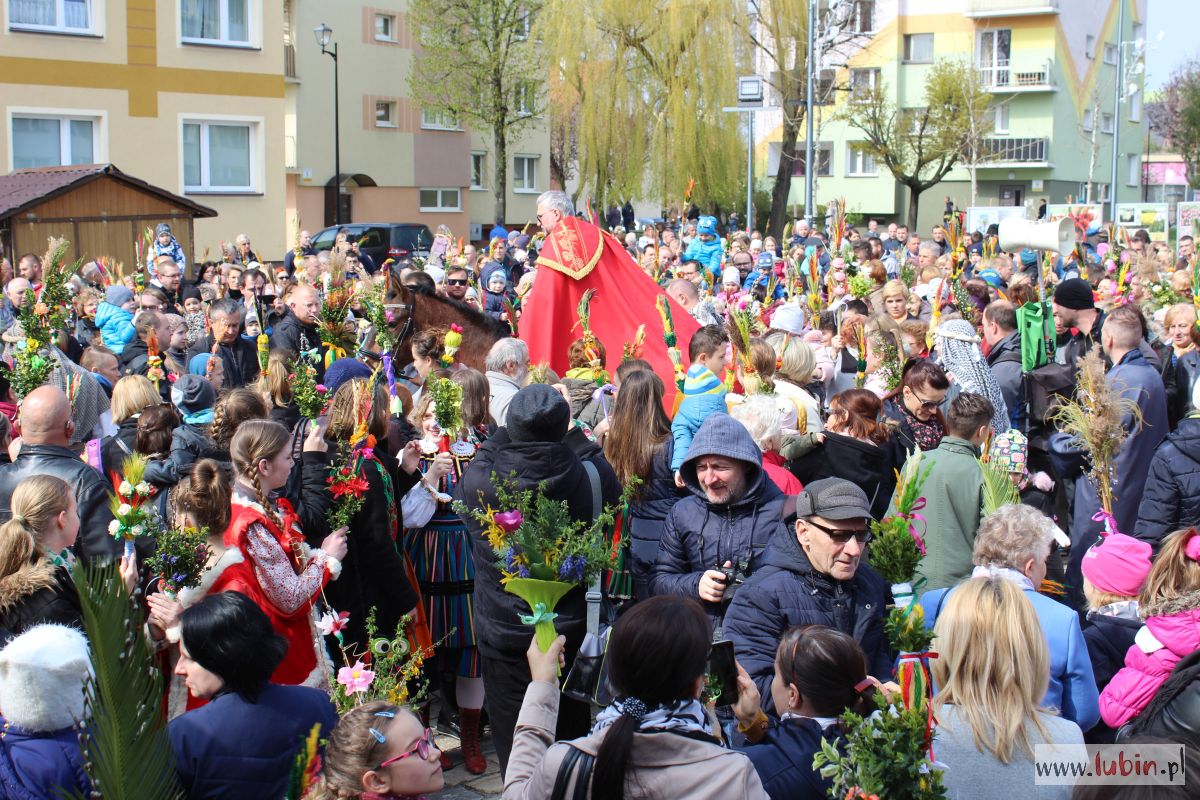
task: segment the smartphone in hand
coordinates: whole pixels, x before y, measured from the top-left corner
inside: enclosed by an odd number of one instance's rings
[[[738,701],[737,669],[733,641],[725,640],[714,643],[710,652],[705,694],[705,700],[715,700],[715,706],[730,706]]]

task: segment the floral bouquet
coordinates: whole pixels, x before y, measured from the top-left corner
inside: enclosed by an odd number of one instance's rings
[[[165,594],[172,599],[176,598],[180,590],[199,586],[210,551],[207,540],[209,532],[207,528],[182,527],[165,529],[157,537],[155,553],[146,560],[146,566],[158,579]]]
[[[523,490],[516,488],[514,473],[504,480],[493,472],[492,479],[500,509],[471,510],[460,501],[454,508],[463,518],[472,517],[484,525],[484,533],[497,556],[496,567],[500,572],[505,590],[528,602],[532,614],[519,616],[522,623],[534,626],[538,645],[546,652],[556,637],[554,607],[575,586],[588,585],[605,569],[612,569],[615,559],[605,532],[613,525],[616,512],[627,500],[634,485],[627,485],[620,500],[615,506],[606,507],[595,520],[579,521],[572,518],[567,501],[551,499],[545,495],[545,485]]]
[[[864,717],[849,711],[840,717],[840,725],[845,735],[845,743],[842,749],[829,739],[825,739],[814,759],[814,766],[823,777],[833,780],[829,796],[838,800],[935,800],[946,797],[942,779],[945,766],[931,760],[928,741],[932,734],[927,717],[923,712],[902,707],[889,706]]]
[[[52,356],[43,355],[39,352],[42,345],[40,341],[27,334],[24,347],[14,351],[10,380],[12,389],[19,400],[23,400],[29,393],[46,383],[52,373],[58,366],[57,359]]]
[[[415,646],[409,640],[407,633],[411,620],[407,615],[401,618],[392,637],[378,634],[374,608],[365,622],[369,647],[368,652],[352,654],[343,649],[342,653],[345,664],[338,670],[333,700],[341,715],[356,706],[374,700],[385,700],[393,705],[418,704],[426,695],[428,682],[419,680],[425,660],[432,654],[432,648]],[[342,616],[343,626],[346,617]]]
[[[109,523],[109,534],[124,542],[124,555],[129,558],[135,555],[134,541],[145,536],[157,536],[161,528],[159,516],[153,505],[147,502],[157,494],[157,489],[144,481],[144,474],[147,463],[146,457],[137,454],[127,457],[123,463],[124,478],[119,480],[117,474],[113,474],[115,494],[110,503],[114,519]]]
[[[302,417],[311,420],[317,419],[323,412],[329,399],[327,388],[322,384],[318,383],[316,369],[309,359],[302,355],[290,363],[289,381],[293,399]]]
[[[464,424],[461,410],[463,393],[461,385],[448,378],[438,378],[430,381],[427,388],[433,399],[434,416],[442,433],[438,452],[450,452],[452,438],[456,437]]]
[[[339,449],[343,458],[331,465],[327,480],[333,499],[328,515],[329,527],[334,530],[347,526],[364,503],[369,484],[359,468],[363,457],[370,457],[376,444],[375,436],[369,434],[368,425],[371,417],[375,382],[374,374],[370,380],[353,382],[354,402],[356,424],[348,444]]]
[[[354,351],[357,345],[357,341],[354,331],[346,325],[350,305],[354,299],[355,293],[352,287],[347,285],[326,290],[318,321],[318,327],[322,344],[326,347],[324,361],[327,369],[334,360],[345,357]]]
[[[66,265],[66,255],[69,249],[69,242],[65,239],[50,237],[48,241],[48,248],[42,259],[43,268],[41,285],[37,293],[32,289],[26,289],[26,303],[17,312],[17,318],[26,337],[53,342],[64,329],[71,310],[71,295],[66,282],[82,266],[82,260],[71,266]]]
[[[855,298],[862,299],[868,298],[873,289],[873,283],[870,277],[860,272],[849,277],[848,282],[849,293]]]

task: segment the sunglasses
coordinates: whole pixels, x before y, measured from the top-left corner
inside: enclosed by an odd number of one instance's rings
[[[873,538],[872,532],[868,529],[844,530],[832,529],[815,522],[810,519],[805,519],[804,523],[820,530],[828,536],[835,544],[844,545],[848,543],[851,538],[856,539],[860,544],[865,545],[870,543]]]
[[[919,396],[916,392],[909,388],[909,392],[916,398],[920,405],[920,409],[926,411],[934,411],[941,405],[941,401],[931,401],[925,400]]]
[[[447,279],[446,284],[456,286],[464,286],[468,284],[468,279]]]

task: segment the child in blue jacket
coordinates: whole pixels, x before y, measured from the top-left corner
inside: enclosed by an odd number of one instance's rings
[[[674,445],[671,467],[679,484],[678,472],[695,435],[707,417],[713,412],[726,412],[725,387],[719,376],[725,370],[729,338],[725,330],[718,325],[703,326],[692,336],[689,346],[689,359],[691,363],[687,373],[683,390],[683,397],[671,426]]]
[[[135,338],[136,334],[132,321],[135,304],[132,291],[123,285],[115,284],[107,288],[104,299],[98,304],[95,320],[104,346],[115,354],[120,355],[127,344]]]
[[[703,216],[698,219],[697,228],[698,237],[689,244],[682,257],[681,262],[697,262],[705,269],[715,285],[720,276],[721,266],[724,254],[723,244],[717,235],[715,216]]]
[[[183,249],[171,232],[169,225],[165,223],[157,225],[155,240],[147,254],[147,267],[151,274],[155,276],[155,265],[160,257],[168,256],[178,265],[182,275],[186,270],[186,259]]]

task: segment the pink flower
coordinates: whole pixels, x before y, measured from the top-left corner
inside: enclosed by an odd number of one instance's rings
[[[845,287],[839,285],[834,288],[834,292],[835,296],[839,296],[839,297],[844,295],[846,291]]]
[[[326,386],[322,384],[316,384],[314,388],[316,392],[323,394],[329,392]]]
[[[846,278],[845,272],[841,270],[834,271],[834,279],[839,282],[844,281]]]
[[[372,683],[375,677],[375,673],[365,667],[359,659],[353,666],[342,667],[338,672],[337,682],[346,688],[347,694],[365,693]]]
[[[498,512],[493,515],[493,519],[497,526],[506,533],[511,534],[515,532],[524,522],[523,516],[519,510],[511,510],[513,511]]]
[[[327,613],[320,618],[317,623],[318,630],[323,636],[335,635],[344,630],[349,620],[350,616],[349,612],[344,611],[337,614],[336,617],[331,613]]]

